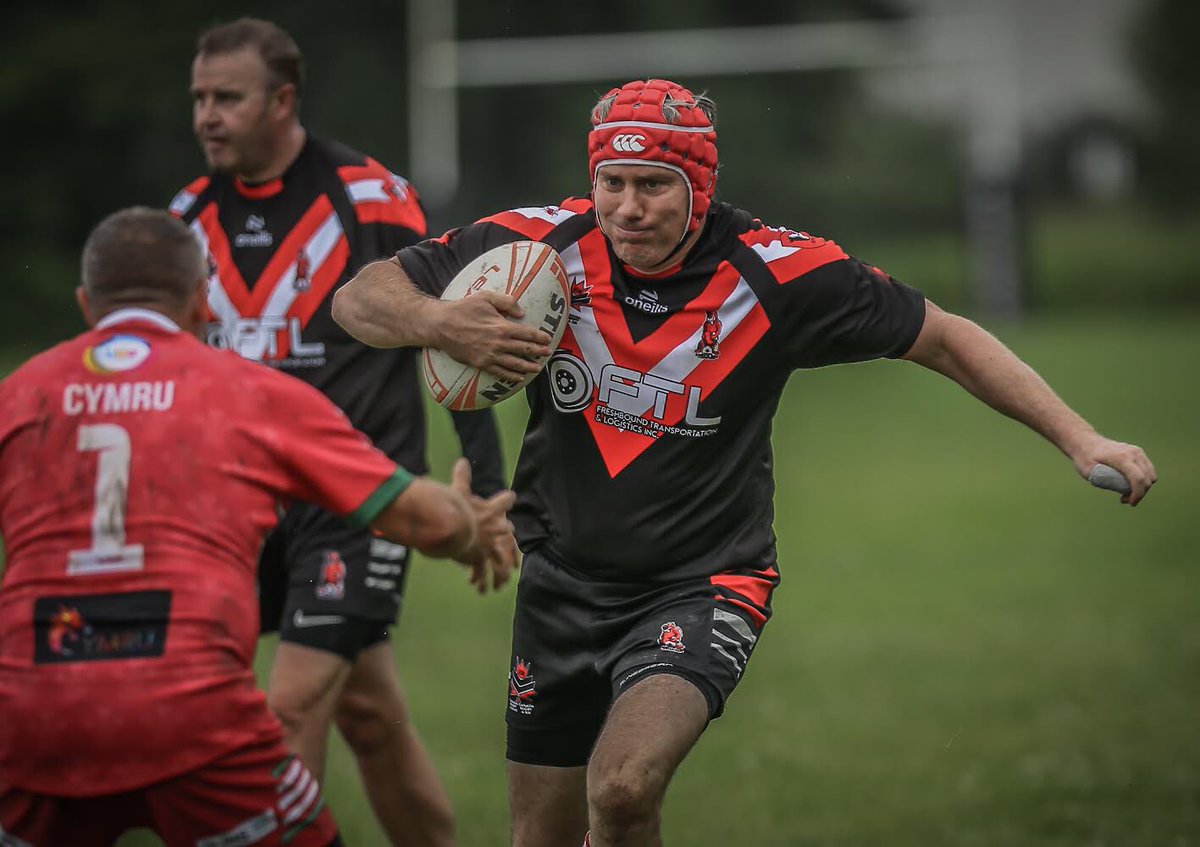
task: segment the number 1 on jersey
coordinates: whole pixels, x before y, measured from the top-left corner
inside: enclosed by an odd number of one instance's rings
[[[72,551],[68,555],[68,574],[90,574],[143,569],[143,545],[125,545],[125,521],[131,452],[131,441],[125,428],[115,424],[80,425],[78,432],[77,449],[81,452],[98,451],[97,474],[94,493],[95,504],[92,519],[92,548]]]

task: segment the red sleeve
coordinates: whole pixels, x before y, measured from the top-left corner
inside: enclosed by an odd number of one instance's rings
[[[367,157],[364,165],[349,165],[338,168],[338,174],[345,187],[354,209],[359,224],[377,223],[410,230],[415,237],[405,240],[405,244],[425,237],[427,226],[426,219],[416,190],[407,180],[393,173],[376,160]]]
[[[366,436],[352,427],[344,413],[315,388],[293,377],[264,369],[262,375],[269,384],[263,394],[270,405],[270,421],[258,429],[256,437],[276,459],[284,474],[282,489],[287,498],[313,503],[346,518],[354,526],[366,525],[412,482],[413,477],[374,446]]]

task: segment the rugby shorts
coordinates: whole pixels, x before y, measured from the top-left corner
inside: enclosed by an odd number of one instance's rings
[[[262,632],[279,631],[281,640],[331,652],[353,662],[361,651],[388,638],[390,626],[397,621],[412,554],[408,548],[375,536],[371,530],[351,528],[340,517],[305,503],[292,506],[266,541],[258,565],[260,619]]]
[[[636,585],[590,580],[535,550],[525,556],[516,598],[507,703],[507,759],[517,763],[562,767],[585,766],[613,701],[636,683],[658,674],[675,674],[693,683],[706,697],[710,720],[719,716],[742,675],[771,612],[770,597],[779,580],[776,568],[746,569],[662,585]]]
[[[0,784],[0,845],[11,847],[110,847],[128,829],[149,828],[169,847],[225,847],[250,843],[260,847],[337,847],[341,842],[317,781],[278,739],[236,749],[201,767],[177,777],[126,793],[80,798],[36,794]]]

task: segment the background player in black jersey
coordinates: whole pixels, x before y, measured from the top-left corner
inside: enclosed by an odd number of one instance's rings
[[[331,292],[360,266],[425,237],[425,219],[413,187],[374,159],[306,132],[298,117],[303,79],[303,58],[291,37],[270,21],[243,19],[208,30],[199,37],[191,83],[194,129],[211,172],[178,193],[170,209],[190,225],[210,256],[208,341],[291,373],[323,390],[388,456],[416,474],[426,470],[423,408],[413,351],[376,351],[354,340],[330,319]],[[329,726],[334,721],[356,757],[372,807],[393,844],[448,845],[455,839],[449,800],[413,727],[396,677],[387,628],[396,620],[410,551],[344,525],[338,518],[313,506],[292,507],[264,548],[260,571],[263,629],[281,631],[268,687],[269,703],[283,722],[288,742],[314,774],[323,774]],[[453,418],[465,453],[472,463],[475,493],[488,494],[503,487],[498,440],[491,413],[458,413]]]
[[[1101,461],[1120,469],[1133,485],[1124,502],[1135,506],[1155,481],[1155,471],[1142,449],[1101,436],[998,340],[969,320],[947,313],[883,272],[846,254],[834,243],[796,230],[770,227],[726,203],[711,203],[717,164],[714,104],[674,83],[650,79],[615,88],[594,106],[588,144],[592,198],[503,212],[364,268],[335,298],[335,319],[369,344],[439,346],[459,359],[509,377],[533,370],[527,359],[547,354],[546,337],[505,319],[516,303],[500,294],[447,303],[431,298],[467,262],[494,244],[534,237],[559,250],[572,285],[571,323],[547,368],[527,389],[531,415],[514,482],[519,501],[512,515],[525,558],[517,597],[508,703],[509,794],[515,844],[551,846],[584,842],[599,846],[660,844],[659,814],[668,781],[711,719],[720,714],[771,614],[770,597],[779,579],[773,530],[771,424],[781,392],[793,370],[884,357],[908,359],[945,375],[997,410],[1031,427],[1061,449],[1083,476]]]

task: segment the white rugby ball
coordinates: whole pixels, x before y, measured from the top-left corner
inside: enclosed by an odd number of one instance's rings
[[[543,243],[525,240],[513,242],[487,251],[464,267],[450,283],[441,296],[441,300],[460,300],[482,291],[493,291],[513,296],[525,311],[525,316],[518,322],[545,330],[551,337],[551,354],[557,348],[566,327],[570,288],[562,261],[554,249]],[[441,350],[425,348],[422,355],[424,379],[429,392],[440,405],[455,411],[482,409],[516,394],[538,374],[534,373],[517,382],[510,382],[487,372],[459,362]],[[542,367],[549,357],[535,360]]]

